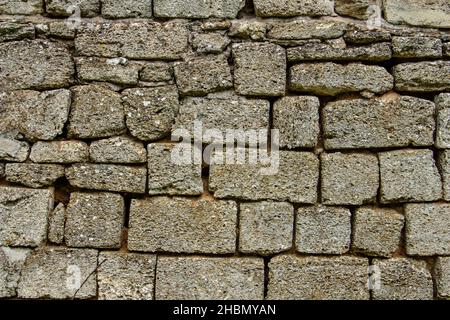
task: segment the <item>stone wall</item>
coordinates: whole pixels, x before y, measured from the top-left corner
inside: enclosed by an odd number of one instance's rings
[[[450,15],[448,0],[333,0],[26,0],[0,0],[0,298],[161,299],[450,299]],[[171,156],[180,144],[170,139],[172,132],[200,120],[206,129],[279,129],[279,168],[272,174],[262,174],[257,165],[211,163],[175,164]]]

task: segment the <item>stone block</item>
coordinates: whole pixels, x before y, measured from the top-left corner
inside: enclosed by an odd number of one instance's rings
[[[298,20],[288,21],[281,21],[273,22],[267,36],[271,39],[286,40],[296,40],[319,39],[335,39],[343,36],[345,32],[347,25],[345,22],[337,21],[313,20],[299,19]]]
[[[335,8],[336,12],[340,15],[352,17],[358,19],[365,20],[369,19],[372,15],[376,13],[377,6],[381,12],[381,0],[335,0]]]
[[[439,166],[443,184],[444,196],[444,200],[449,201],[450,201],[450,150],[444,150],[440,152],[439,157]]]
[[[441,92],[450,90],[450,77],[447,76],[450,74],[450,61],[425,61],[423,62],[405,63],[399,64],[393,67],[393,73],[395,80],[395,86],[396,90],[406,92]]]
[[[127,18],[152,18],[152,0],[119,0],[121,1],[113,0],[102,0],[101,12],[103,17],[110,19]]]
[[[68,17],[77,12],[83,17],[93,17],[99,14],[101,6],[100,0],[45,0],[46,4],[46,11],[50,16],[59,17]]]
[[[437,58],[442,57],[442,42],[439,38],[423,37],[401,37],[397,36],[392,38],[393,57],[398,58]]]
[[[34,188],[39,188],[51,186],[55,183],[57,179],[64,177],[65,171],[64,166],[55,164],[45,164],[23,163],[10,163],[5,166],[5,173],[6,181],[23,185],[27,187]]]
[[[140,74],[140,80],[148,82],[164,82],[171,81],[173,77],[173,70],[171,65],[167,63],[161,62],[152,62],[145,64]]]
[[[35,29],[33,24],[29,23],[2,22],[0,22],[0,42],[16,40],[29,39],[34,39],[35,35]],[[0,5],[0,12],[1,10],[1,3]]]
[[[44,12],[44,0],[8,0],[0,2],[0,14],[15,15],[30,15],[39,14]]]
[[[0,298],[8,298],[16,296],[17,292],[16,292],[20,277],[23,266],[26,259],[31,252],[31,249],[0,247]]]
[[[387,21],[394,24],[406,24],[414,26],[418,26],[438,28],[450,28],[450,9],[447,0],[423,1],[425,0],[386,0],[384,3],[384,16]]]
[[[221,33],[193,33],[191,43],[194,50],[199,53],[203,54],[214,53],[219,53],[223,52],[230,43],[229,38]]]
[[[27,159],[29,152],[30,147],[28,143],[24,141],[15,140],[15,139],[0,136],[0,160],[6,161],[23,162]]]
[[[437,107],[437,124],[436,143],[436,147],[439,148],[446,149],[450,148],[450,93],[442,93],[435,98],[435,102]]]
[[[189,19],[217,17],[218,18],[236,18],[239,12],[245,6],[245,0],[174,0],[170,1],[160,0],[153,0],[154,4],[154,13],[155,17],[172,18],[191,18]]]
[[[88,144],[82,141],[72,140],[67,140],[63,141],[49,141],[51,142],[38,141],[32,146],[30,156],[31,161],[38,163],[49,163],[66,164],[87,162],[89,159],[89,148]]]
[[[58,244],[62,244],[64,240],[64,229],[66,221],[66,215],[67,217],[66,211],[65,204],[59,203],[54,210],[50,213],[48,221],[48,239],[51,243]]]
[[[434,269],[434,274],[436,281],[437,294],[439,298],[446,299],[450,299],[450,257],[437,257]]]
[[[147,153],[143,143],[126,136],[120,136],[102,140],[94,141],[90,144],[89,153],[91,161],[98,163],[116,163],[120,164],[143,163],[147,162]]]
[[[310,0],[254,0],[256,15],[260,17],[284,17],[307,16],[324,16],[334,14],[334,5],[333,1],[327,0],[320,0],[316,1]]]
[[[136,85],[138,82],[139,72],[142,68],[142,65],[138,63],[130,62],[125,58],[110,58],[112,59],[89,57],[79,57],[74,59],[76,63],[78,76],[81,81],[89,82],[93,81],[102,82],[109,82],[121,85]]]

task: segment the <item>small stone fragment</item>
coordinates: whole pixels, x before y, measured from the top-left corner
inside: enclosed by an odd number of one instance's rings
[[[44,164],[22,163],[11,163],[6,165],[5,169],[6,181],[14,183],[21,184],[27,187],[34,188],[40,188],[50,186],[54,184],[56,180],[64,176],[65,169],[64,166],[59,165],[55,164]]]
[[[64,240],[64,230],[66,219],[66,209],[62,203],[59,203],[53,211],[49,216],[48,236],[48,240],[52,243],[57,244],[62,244]]]
[[[89,150],[90,158],[93,162],[102,163],[121,163],[125,164],[130,163],[145,163],[147,159],[146,150],[142,142],[140,142],[126,136],[121,136],[100,140],[92,142]]]
[[[84,141],[70,140],[64,141],[56,141],[46,142],[40,141],[35,143],[31,148],[30,159],[36,163],[49,163],[66,164],[87,162],[89,159],[89,146]]]
[[[442,93],[435,98],[435,102],[437,107],[437,124],[436,143],[436,147],[443,149],[450,148],[450,93]]]

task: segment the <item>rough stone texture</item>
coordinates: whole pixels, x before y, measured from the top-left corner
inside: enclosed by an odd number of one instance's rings
[[[122,92],[122,96],[126,117],[126,123],[131,135],[141,140],[148,141],[152,141],[161,139],[167,136],[171,132],[171,128],[179,108],[178,94],[175,86],[164,86],[153,88],[146,88],[128,89]]]
[[[313,153],[301,152],[280,151],[278,171],[273,174],[264,174],[261,170],[269,167],[259,164],[223,164],[213,163],[210,169],[210,182],[209,187],[217,198],[236,198],[248,200],[263,200],[267,199],[281,201],[288,201],[296,203],[315,203],[317,199],[317,188],[319,176],[319,161]]]
[[[301,64],[291,67],[290,72],[290,81],[289,86],[291,90],[321,95],[327,95],[334,96],[342,93],[366,91],[376,93],[383,93],[393,89],[393,77],[382,67],[370,65],[357,64],[341,65],[333,63],[318,63],[316,64]]]
[[[435,102],[437,106],[437,124],[436,143],[436,147],[444,149],[450,148],[450,93],[442,93],[436,97]]]
[[[316,1],[308,0],[254,0],[256,15],[262,17],[282,17],[305,16],[305,15],[314,16],[331,15],[334,11],[333,9],[334,5],[333,1],[327,0],[320,0]]]
[[[30,147],[28,143],[24,141],[20,141],[6,137],[2,137],[0,134],[0,160],[12,161],[19,162],[23,162],[27,159],[29,152]]]
[[[182,95],[191,95],[195,96],[200,95],[205,95],[211,92],[218,91],[231,88],[233,84],[229,65],[225,56],[219,56],[211,58],[209,55],[205,57],[198,57],[182,62],[175,64],[174,69],[177,85],[179,90]]]
[[[73,6],[78,7],[79,12],[82,17],[94,17],[100,13],[100,0],[46,0],[46,11],[49,15],[53,16],[62,17],[68,17],[75,13]]]
[[[55,22],[50,22],[48,25],[49,30],[48,31],[48,35],[52,37],[65,39],[69,39],[71,40],[75,38],[75,33],[76,33],[75,29],[72,28],[71,25],[66,23],[66,21],[53,21]]]
[[[349,251],[351,239],[351,212],[347,208],[337,207],[313,206],[315,207],[301,207],[297,210],[296,227],[296,237],[295,242],[297,251],[301,253],[312,254],[343,254]]]
[[[436,282],[437,294],[439,298],[446,299],[450,299],[450,257],[438,257],[435,264],[434,273],[436,278]]]
[[[293,20],[295,21],[284,22],[284,21],[272,23],[271,29],[268,33],[268,38],[274,39],[287,40],[314,39],[333,39],[338,38],[344,35],[346,27],[346,23],[338,21],[312,20]]]
[[[125,216],[125,206],[123,196],[110,193],[85,193],[73,192],[70,197],[70,201],[67,210],[67,217],[65,227],[65,238],[66,244],[70,247],[111,248],[121,248],[121,237]]]
[[[163,144],[150,144],[147,146],[148,154],[148,189],[150,195],[201,195],[203,192],[202,169],[201,163],[197,164],[189,164],[183,165],[175,163],[172,159],[174,150],[178,145],[165,143]]]
[[[108,89],[107,87],[96,85],[89,85],[87,86],[79,86],[72,88],[73,96],[73,100],[70,115],[70,120],[68,128],[69,136],[76,138],[98,138],[107,137],[120,134],[125,131],[125,117],[120,94]],[[109,117],[103,117],[106,113]]]
[[[8,187],[0,187],[0,224],[2,227],[0,230],[0,246],[12,246],[35,247],[40,245],[45,241],[47,233],[47,218],[49,213],[53,208],[53,189],[35,189]]]
[[[366,20],[372,16],[375,12],[375,6],[381,7],[381,0],[351,0],[353,1],[345,0],[335,0],[335,9],[337,14],[352,17],[357,19]]]
[[[195,51],[199,53],[219,53],[223,52],[230,43],[229,39],[221,33],[193,33],[191,43]]]
[[[290,148],[307,147],[311,148],[316,146],[318,141],[320,130],[319,116],[320,102],[317,97],[299,96],[297,97],[284,97],[277,101],[275,103],[273,107],[273,128],[280,130],[280,148]]]
[[[442,57],[442,43],[440,39],[427,37],[393,37],[392,42],[393,56],[397,58],[437,58]]]
[[[140,74],[141,81],[156,82],[164,82],[172,80],[173,74],[172,68],[169,64],[160,62],[152,62],[154,63],[149,63],[145,65]]]
[[[301,257],[293,255],[283,255],[272,258],[269,264],[269,276],[268,299],[273,300],[341,300],[345,299],[354,300],[369,300],[369,292],[366,287],[367,277],[368,260],[364,258],[352,257],[345,256],[341,257]]]
[[[323,153],[321,156],[321,179],[322,203],[329,205],[358,205],[375,202],[379,185],[379,173],[378,160],[375,154],[353,153],[346,154],[340,153]]]
[[[50,186],[59,178],[64,177],[65,171],[64,166],[55,164],[44,164],[22,163],[12,163],[6,164],[5,171],[6,181],[14,183],[21,184],[27,187],[34,188],[40,188]]]
[[[126,166],[107,164],[76,164],[66,169],[66,176],[70,183],[72,185],[76,187],[95,190],[100,190],[118,192],[141,193],[145,193],[147,169],[144,167]]]
[[[68,86],[70,84],[74,71],[72,59],[68,50],[60,45],[46,40],[25,40],[0,43],[0,55],[2,58],[0,61],[0,87],[4,90],[33,89],[40,90],[60,88]]]
[[[286,57],[285,50],[280,46],[273,44],[261,43],[234,44],[232,49],[235,66],[234,74],[235,80],[235,89],[239,94],[253,96],[277,96],[284,95],[286,86]]]
[[[89,160],[89,146],[84,141],[70,140],[65,141],[59,141],[45,142],[41,141],[37,142],[32,146],[30,156],[31,161],[38,163],[57,163],[61,164],[80,163],[85,162]]]
[[[413,92],[434,92],[450,90],[450,77],[447,76],[450,74],[450,61],[425,61],[427,62],[405,63],[397,65],[393,68],[393,73],[395,80],[395,86],[398,91]]]
[[[264,296],[264,266],[263,259],[250,257],[236,258],[181,257],[159,257],[156,279],[156,300],[256,300],[262,300]]]
[[[27,23],[27,24],[11,22],[0,22],[0,42],[15,40],[29,39],[33,39],[35,35],[35,29],[33,24]]]
[[[111,19],[124,18],[152,18],[152,0],[101,0],[102,5],[101,8],[101,12],[103,17]]]
[[[444,43],[443,46],[443,55],[446,57],[450,57],[450,42],[446,42],[448,43]]]
[[[50,213],[48,221],[49,225],[48,226],[48,239],[51,243],[58,244],[62,244],[64,240],[64,229],[67,215],[65,206],[61,203],[59,203],[54,210]]]
[[[125,163],[123,164],[132,163],[145,163],[147,159],[147,154],[144,145],[140,142],[126,136],[116,137],[95,141],[90,144],[89,152],[90,158],[93,162],[102,163]]]
[[[228,34],[230,37],[234,37],[242,39],[258,40],[262,40],[266,37],[267,27],[266,23],[259,21],[244,21],[234,20],[229,30]]]
[[[288,250],[292,247],[292,241],[294,218],[294,209],[291,204],[284,202],[268,202],[244,203],[240,204],[239,229],[239,251],[243,253],[254,253],[264,255],[268,255],[277,253]]]
[[[156,252],[224,254],[235,252],[236,246],[237,204],[232,201],[212,201],[208,199],[199,199],[154,197],[145,199],[133,199],[131,203],[128,242],[128,249],[133,251]]]
[[[373,299],[378,300],[431,300],[433,297],[433,284],[431,276],[424,261],[418,261],[406,258],[393,258],[385,260],[375,259],[373,265],[380,271],[380,288],[373,290]]]
[[[153,0],[154,4],[154,13],[155,17],[174,18],[207,18],[211,17],[224,18],[235,18],[239,12],[245,5],[245,0],[173,0],[169,1],[163,0]]]
[[[5,173],[5,165],[4,163],[0,163],[0,178],[3,178]]]
[[[433,201],[441,199],[442,195],[442,187],[441,178],[431,150],[420,150],[406,149],[379,153],[381,186],[380,193],[382,203],[403,202],[410,202]]]
[[[65,299],[81,299],[92,298],[96,296],[96,274],[90,274],[97,268],[97,262],[98,252],[95,250],[83,249],[85,250],[77,249],[53,248],[48,247],[35,250],[26,260],[22,273],[17,292],[19,298],[38,299],[38,298]],[[84,286],[80,287],[86,279]]]
[[[121,85],[133,85],[138,84],[139,72],[142,67],[140,64],[130,62],[125,58],[112,58],[112,59],[88,57],[80,57],[75,59],[78,75],[81,81],[92,81],[109,82]]]
[[[366,100],[361,99],[347,100],[341,100],[327,104],[322,113],[323,117],[324,143],[326,149],[382,148],[391,147],[423,146],[432,146],[434,142],[435,122],[435,105],[430,101],[413,97],[399,96],[394,95],[391,99],[388,95],[386,99]]]
[[[386,0],[384,3],[384,14],[387,21],[396,24],[408,24],[414,26],[419,26],[441,28],[450,28],[450,9],[447,0],[436,0],[432,1],[416,0]]]
[[[357,209],[355,214],[352,249],[357,252],[372,256],[389,257],[399,249],[401,234],[404,224],[405,217],[394,210],[386,208],[363,207]]]
[[[408,255],[430,256],[437,255],[450,255],[450,235],[448,231],[450,227],[450,204],[446,203],[422,203],[420,204],[408,204],[405,206],[406,226],[406,250]]]
[[[344,39],[347,44],[352,44],[361,45],[380,42],[387,42],[391,41],[391,35],[389,31],[381,29],[370,29],[366,27],[359,25],[353,25],[348,27],[344,35]]]
[[[26,258],[31,253],[31,249],[0,247],[0,298],[7,298],[16,296],[16,291],[20,277],[21,271]]]
[[[155,268],[156,268],[156,256],[152,255],[129,253],[105,252],[101,252],[99,256],[99,263],[102,263],[98,270],[98,285],[99,299],[104,300],[153,300]]]
[[[0,14],[21,15],[30,15],[43,13],[44,11],[43,5],[44,1],[42,0],[8,0],[0,2]]]
[[[449,201],[450,201],[450,150],[444,150],[446,151],[442,151],[439,155],[439,162],[440,172],[442,177],[444,193],[444,200]]]

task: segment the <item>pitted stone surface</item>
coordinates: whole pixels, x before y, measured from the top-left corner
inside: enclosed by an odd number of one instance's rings
[[[44,12],[44,0],[8,0],[0,2],[0,14],[21,15],[30,15],[42,13]]]
[[[30,39],[34,39],[35,35],[35,29],[34,25],[29,23],[25,24],[24,23],[4,22],[0,22],[0,42],[15,40]]]
[[[45,0],[46,4],[46,12],[52,16],[61,17],[68,17],[78,10],[82,17],[93,17],[99,14],[102,0]],[[73,8],[76,7],[77,9]]]
[[[142,142],[140,142],[126,136],[120,136],[107,139],[99,140],[95,141],[90,144],[89,152],[90,158],[93,162],[102,163],[116,163],[120,164],[145,163],[147,159],[147,155],[146,150]]]
[[[392,37],[393,56],[397,58],[438,58],[442,56],[442,43],[440,39],[423,37]]]
[[[346,27],[346,23],[338,21],[332,21],[312,20],[301,19],[287,22],[283,21],[272,23],[270,31],[268,33],[268,38],[272,39],[287,40],[325,39],[335,39],[344,35]]]
[[[384,3],[385,12],[384,12],[386,20],[394,24],[408,24],[414,26],[419,26],[439,28],[450,28],[450,8],[446,0],[425,1],[423,0],[386,0]]]
[[[437,293],[440,298],[446,299],[450,299],[450,257],[437,257],[435,265],[434,273],[436,277],[436,281]]]
[[[170,1],[162,0],[153,0],[154,4],[154,14],[156,17],[171,18],[207,18],[211,17],[224,18],[235,18],[239,12],[245,5],[245,0],[188,0],[190,1],[182,0],[174,0]]]
[[[0,134],[0,160],[20,162],[24,162],[27,158],[29,153],[30,147],[28,143],[24,141],[15,140],[7,137],[2,137]]]
[[[12,163],[6,164],[5,171],[6,181],[19,184],[32,188],[38,188],[47,187],[53,185],[57,179],[64,177],[65,171],[64,166],[55,164],[44,164],[22,163]]]
[[[153,0],[101,0],[101,12],[103,17],[112,19],[123,18],[152,18],[152,4]]]
[[[7,298],[16,296],[17,292],[16,292],[20,277],[21,271],[23,267],[26,257],[31,253],[31,249],[0,247],[0,298]]]
[[[437,120],[436,147],[444,149],[450,148],[450,93],[444,93],[439,95],[435,98],[435,102],[437,107]]]
[[[89,146],[84,141],[70,140],[65,141],[58,141],[46,142],[40,141],[35,143],[31,148],[30,159],[36,163],[56,163],[65,164],[86,162],[89,158]]]
[[[377,8],[381,7],[381,0],[350,0],[352,1],[344,0],[335,0],[335,9],[337,13],[344,16],[348,16],[353,17],[357,19],[365,20],[369,19],[372,15],[376,13]]]
[[[450,201],[450,150],[443,150],[439,155],[439,163],[440,171],[442,178],[444,194],[444,200],[449,201]]]
[[[59,203],[53,211],[49,215],[48,224],[49,222],[48,231],[48,239],[51,243],[58,244],[62,244],[64,240],[64,229],[66,221],[66,215],[67,217],[66,209],[63,203]]]
[[[412,92],[437,92],[450,90],[450,77],[447,76],[450,72],[450,61],[425,61],[427,62],[404,63],[394,66],[393,73],[395,80],[395,87],[397,91]]]
[[[109,82],[120,85],[135,85],[138,83],[139,71],[143,68],[140,64],[131,62],[124,58],[114,58],[110,59],[91,57],[80,57],[75,59],[79,78],[83,81],[90,82],[94,81],[103,82]]]
[[[256,15],[262,17],[281,17],[306,16],[304,15],[313,16],[331,15],[333,12],[334,3],[330,0],[320,0],[316,1],[308,0],[254,0]]]

